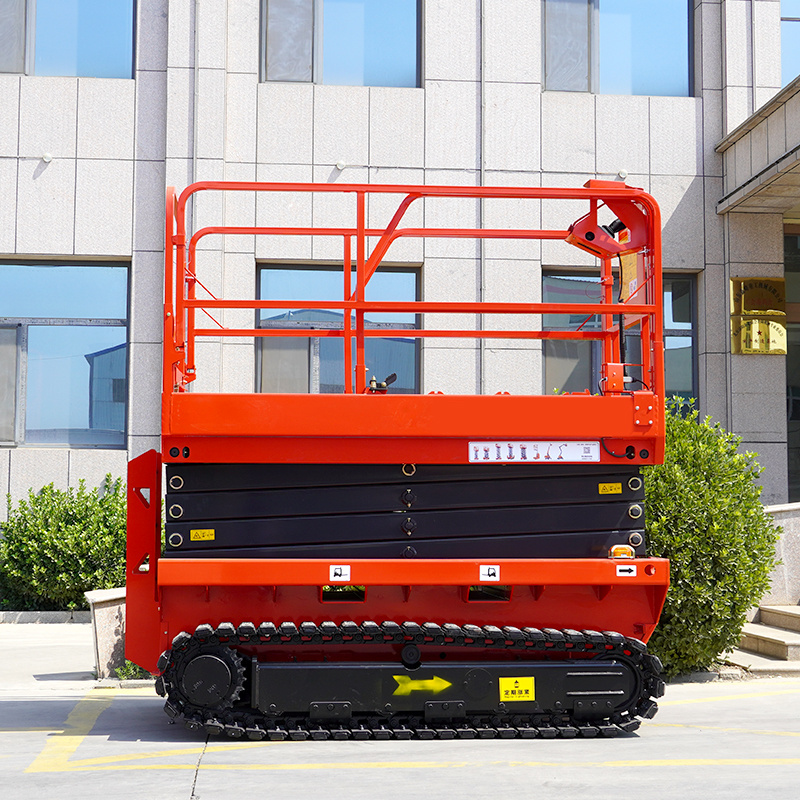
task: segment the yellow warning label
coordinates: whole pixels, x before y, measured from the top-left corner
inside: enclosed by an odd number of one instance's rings
[[[531,701],[535,699],[534,681],[534,677],[499,677],[499,700],[502,702],[508,702]]]
[[[611,494],[622,494],[622,483],[599,483],[598,486],[598,492],[600,495]]]
[[[190,541],[207,541],[215,539],[215,529],[195,529],[190,531]]]

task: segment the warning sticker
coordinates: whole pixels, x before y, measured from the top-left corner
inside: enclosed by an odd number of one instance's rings
[[[190,531],[190,541],[206,541],[215,540],[215,529],[194,529]]]
[[[598,486],[598,492],[600,495],[617,494],[622,494],[622,483],[600,483]]]
[[[351,570],[350,565],[330,565],[329,574],[329,580],[332,582],[342,582],[346,583],[350,581]]]
[[[600,462],[600,441],[587,441],[581,442],[560,440],[556,441],[545,440],[525,441],[469,441],[468,463],[480,463],[491,462],[500,463],[561,461],[567,463]]]
[[[502,702],[511,702],[530,701],[535,700],[534,677],[499,677],[499,700]]]

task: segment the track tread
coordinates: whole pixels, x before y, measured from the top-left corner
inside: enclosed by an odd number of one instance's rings
[[[160,656],[159,667],[163,673],[157,680],[159,692],[166,696],[165,711],[173,719],[183,716],[186,729],[235,738],[276,741],[398,739],[540,738],[613,737],[634,732],[644,719],[651,719],[659,709],[655,699],[663,695],[664,683],[660,676],[660,659],[647,653],[644,643],[615,632],[549,628],[480,626],[430,622],[402,622],[346,621],[338,625],[330,621],[301,623],[264,621],[259,624],[222,622],[215,628],[205,623],[198,625],[193,635],[182,631],[173,640],[173,648]],[[193,706],[177,689],[183,664],[209,647],[233,647],[240,644],[275,645],[335,644],[348,641],[362,646],[395,642],[466,648],[503,649],[515,648],[545,656],[552,650],[582,651],[625,660],[639,672],[641,690],[624,711],[604,720],[581,721],[561,712],[553,715],[471,716],[460,722],[443,720],[431,725],[418,717],[360,716],[347,723],[297,717],[273,717],[237,704],[245,682],[241,658],[234,651],[233,658],[238,665],[235,685],[223,705],[212,709]]]

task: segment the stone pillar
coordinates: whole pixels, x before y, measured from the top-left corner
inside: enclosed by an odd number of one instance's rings
[[[758,453],[758,462],[765,468],[761,480],[764,490],[762,501],[768,504],[785,503],[788,497],[787,476],[787,434],[785,393],[786,373],[786,357],[776,355],[731,355],[729,334],[726,362],[728,379],[727,416],[723,424],[743,438],[742,449]],[[783,214],[738,213],[732,212],[725,216],[725,293],[727,314],[730,314],[729,279],[739,277],[783,278]]]

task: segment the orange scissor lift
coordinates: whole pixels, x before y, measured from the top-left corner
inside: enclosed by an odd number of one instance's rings
[[[658,659],[645,652],[670,584],[668,561],[645,556],[641,465],[661,462],[664,448],[664,397],[659,210],[651,195],[620,183],[593,180],[576,189],[205,182],[167,193],[162,428],[162,452],[149,451],[129,462],[126,656],[154,673],[169,717],[183,719],[188,729],[261,739],[608,736],[632,730],[654,713],[663,688]],[[365,287],[400,238],[550,240],[565,242],[594,255],[599,273],[599,303],[368,301]],[[370,337],[417,339],[596,341],[602,362],[598,392],[540,395],[393,394],[388,382],[368,381],[365,350]],[[219,234],[280,237],[313,236],[341,241],[342,298],[329,302],[216,298],[198,277],[198,244]],[[194,391],[196,340],[205,337],[334,337],[343,341],[343,392],[336,394],[207,393]],[[337,195],[355,212],[347,227],[208,227],[187,231],[187,205],[202,192]],[[556,229],[403,227],[408,209],[456,198],[511,204],[517,209],[548,207],[548,220],[585,208]],[[298,308],[342,313],[340,328],[258,327],[256,314]],[[221,309],[246,309],[254,315],[252,328],[199,325],[198,314],[219,315]],[[370,328],[369,314],[416,314],[417,328]],[[399,200],[387,226],[367,227],[368,202]],[[427,322],[442,314],[471,321],[470,329],[433,329]],[[558,314],[584,321],[567,329],[544,324]],[[162,483],[166,466],[166,543],[162,548]],[[526,321],[487,328],[486,319]]]

